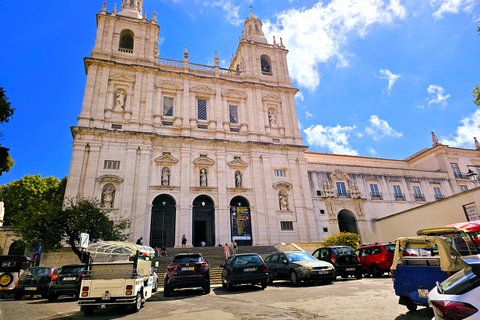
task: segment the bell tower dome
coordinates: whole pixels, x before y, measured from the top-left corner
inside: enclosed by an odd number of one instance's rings
[[[123,16],[134,18],[142,19],[142,12],[143,0],[123,0],[123,2],[121,6],[121,10],[118,14],[118,15]]]

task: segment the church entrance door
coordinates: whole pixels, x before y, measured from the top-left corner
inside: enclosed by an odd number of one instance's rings
[[[338,215],[338,217],[339,231],[359,234],[358,231],[355,216],[350,211],[346,210],[341,210]]]
[[[192,246],[201,246],[204,241],[206,246],[215,246],[215,225],[214,204],[212,199],[207,196],[203,195],[196,198],[193,203],[193,220],[192,227],[193,225],[192,235]]]
[[[175,243],[175,229],[176,207],[176,202],[171,196],[163,194],[156,197],[153,202],[151,222],[150,241],[150,246],[154,248],[156,247],[160,248],[164,243],[166,247],[174,247]]]

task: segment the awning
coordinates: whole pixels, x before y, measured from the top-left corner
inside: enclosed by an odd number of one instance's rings
[[[95,243],[89,245],[86,251],[92,254],[118,255],[135,256],[138,250],[142,254],[146,254],[150,256],[154,256],[154,250],[149,246],[138,245],[134,243],[129,242],[113,241],[105,241],[101,242]]]

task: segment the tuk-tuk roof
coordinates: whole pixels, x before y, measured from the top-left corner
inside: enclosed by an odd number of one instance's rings
[[[426,235],[434,233],[438,233],[443,232],[441,233],[456,232],[463,231],[463,230],[455,226],[446,226],[444,227],[440,227],[428,228],[422,229],[417,231],[417,235]]]
[[[395,240],[396,245],[393,262],[391,268],[392,270],[396,270],[396,266],[402,261],[404,250],[408,248],[419,249],[437,249],[440,260],[440,266],[442,271],[456,271],[468,266],[461,258],[461,254],[450,245],[444,237],[434,236],[420,236],[418,237],[402,237]],[[421,257],[420,259],[429,257]]]
[[[101,242],[95,243],[89,245],[86,251],[92,254],[120,255],[126,255],[131,256],[136,255],[137,251],[143,254],[146,254],[150,256],[154,256],[154,250],[149,246],[138,245],[134,243],[129,242],[113,241],[105,241]]]
[[[474,221],[462,222],[458,223],[450,224],[445,227],[456,227],[465,231],[470,232],[480,232],[480,220],[476,220]]]

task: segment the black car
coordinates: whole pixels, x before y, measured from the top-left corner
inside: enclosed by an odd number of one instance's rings
[[[57,268],[49,267],[30,267],[24,272],[17,282],[14,291],[14,299],[17,300],[21,299],[25,295],[36,295],[40,294],[44,298],[48,298],[48,290],[51,279],[53,275]]]
[[[57,301],[58,297],[62,295],[68,295],[78,297],[80,290],[81,283],[85,273],[86,265],[84,264],[73,264],[71,265],[66,265],[56,270],[52,277],[48,290],[48,300],[52,302]]]
[[[261,284],[262,289],[266,288],[268,284],[269,276],[266,263],[264,261],[258,254],[251,253],[249,254],[238,254],[229,258],[224,265],[219,266],[222,268],[222,284],[224,289],[231,290],[233,285],[246,284]]]
[[[327,246],[318,249],[311,255],[320,260],[329,262],[335,266],[335,272],[336,276],[341,276],[342,278],[346,278],[350,275],[354,276],[358,279],[362,279],[362,266],[360,262],[358,257],[352,248],[348,246]]]
[[[327,262],[318,260],[308,253],[301,251],[290,251],[271,254],[265,259],[268,269],[270,278],[269,279],[271,283],[274,280],[289,280],[293,285],[297,285],[301,281],[305,281],[330,283],[335,277],[335,270],[333,265]]]
[[[208,264],[200,253],[188,253],[176,255],[172,261],[167,267],[164,280],[164,296],[166,297],[170,296],[172,291],[179,288],[192,288],[199,287],[203,288],[205,294],[210,293],[210,272]]]

